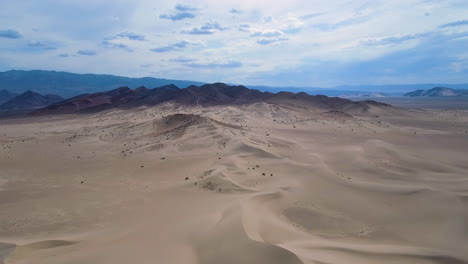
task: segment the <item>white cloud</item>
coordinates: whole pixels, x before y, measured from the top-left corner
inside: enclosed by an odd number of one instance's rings
[[[467,42],[466,27],[463,21],[468,21],[468,2],[461,0],[431,1],[423,0],[353,0],[299,0],[281,1],[259,0],[199,0],[195,6],[189,2],[153,0],[105,0],[85,1],[73,0],[61,2],[46,0],[40,2],[4,0],[0,12],[0,30],[10,30],[21,34],[22,38],[0,38],[1,70],[13,68],[39,68],[85,72],[92,72],[137,76],[151,75],[154,71],[164,75],[159,77],[213,81],[232,81],[238,83],[257,80],[261,84],[283,84],[277,80],[268,83],[267,79],[255,78],[256,75],[274,74],[280,70],[310,67],[310,63],[325,65],[345,65],[375,60],[423,45],[434,37],[452,34],[454,38],[444,40],[461,42],[455,48]],[[319,85],[331,82],[318,77],[303,77],[298,85]],[[461,75],[466,72],[465,63],[455,59],[448,64]],[[78,50],[93,51],[97,56],[76,56]],[[45,48],[47,43],[50,48],[45,52],[32,53],[31,49]],[[447,51],[447,58],[461,51],[459,50]],[[331,80],[340,83],[351,79],[345,76],[346,80]],[[433,41],[431,45],[449,45]],[[192,63],[195,67],[187,67],[186,63]],[[208,65],[215,69],[210,74]],[[23,14],[21,18],[13,14]]]

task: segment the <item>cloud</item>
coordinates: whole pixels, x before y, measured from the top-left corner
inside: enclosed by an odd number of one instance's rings
[[[278,38],[274,39],[261,39],[256,41],[257,44],[263,45],[267,45],[277,42],[285,41],[289,39],[286,38]]]
[[[193,28],[189,30],[184,30],[180,32],[184,34],[201,35],[210,35],[215,33],[214,31],[210,30],[203,30],[199,28]]]
[[[175,6],[175,8],[176,10],[184,12],[185,11],[194,11],[198,9],[196,8],[194,8],[187,5],[183,5],[179,4]]]
[[[468,55],[464,47],[468,45],[468,38],[460,39],[463,33],[445,34],[432,33],[420,41],[415,41],[413,45],[409,45],[404,48],[390,46],[383,49],[377,49],[373,47],[358,47],[358,49],[348,49],[352,53],[356,53],[357,59],[346,61],[322,59],[315,57],[310,57],[295,66],[287,67],[278,67],[274,69],[250,75],[251,80],[245,80],[244,83],[261,82],[274,84],[286,80],[291,80],[290,86],[298,86],[309,83],[315,83],[319,86],[333,86],[346,84],[350,85],[363,84],[396,84],[429,83],[428,79],[433,83],[466,83],[466,76],[468,69]],[[368,57],[365,54],[376,50],[387,51],[383,55]],[[344,52],[340,51],[338,55],[343,56]],[[465,57],[459,56],[464,53]]]
[[[78,55],[93,56],[97,54],[96,51],[92,50],[85,49],[83,50],[78,50],[77,53]]]
[[[122,38],[126,38],[132,40],[143,41],[145,40],[145,36],[130,32],[123,32],[118,34],[114,37]]]
[[[41,49],[46,50],[53,50],[57,49],[57,47],[44,43],[37,41],[32,41],[27,44],[28,48],[29,47]]]
[[[439,28],[444,28],[451,27],[464,26],[468,25],[468,20],[461,20],[459,21],[455,21],[450,23],[444,24],[439,26]]]
[[[229,62],[218,63],[214,62],[208,63],[192,63],[184,64],[187,66],[193,68],[211,69],[228,68],[237,68],[242,67],[243,64],[241,62],[237,61],[227,61]]]
[[[108,37],[104,38],[104,39],[101,43],[104,47],[108,48],[117,49],[122,49],[130,52],[134,51],[129,46],[122,43],[117,43],[113,40],[124,39],[139,41],[145,41],[146,39],[144,35],[138,34],[131,32],[122,32],[115,35]]]
[[[182,63],[186,63],[198,61],[196,59],[184,57],[177,57],[179,58],[173,58],[168,60],[171,62]]]
[[[240,14],[244,13],[240,10],[236,9],[233,9],[229,10],[229,13],[236,14]]]
[[[157,53],[161,53],[173,51],[179,51],[189,46],[193,46],[200,45],[197,43],[190,42],[188,41],[184,40],[177,43],[170,45],[160,47],[151,49],[149,50]]]
[[[206,82],[217,81],[237,83],[281,85],[311,85],[324,86],[345,83],[370,82],[373,77],[364,71],[345,74],[353,71],[358,62],[368,62],[382,58],[381,63],[372,65],[397,72],[392,81],[412,75],[428,82],[461,80],[468,81],[464,62],[458,61],[437,65],[438,80],[429,72],[419,72],[408,67],[405,71],[401,71],[397,62],[386,64],[389,55],[408,50],[420,56],[454,58],[467,52],[468,36],[467,24],[468,2],[460,0],[445,0],[383,1],[361,0],[357,1],[341,0],[318,1],[298,0],[286,3],[277,1],[199,0],[154,1],[149,6],[149,0],[121,1],[102,0],[90,1],[23,1],[7,0],[2,2],[0,10],[0,69],[21,68],[42,68],[80,72],[104,72],[112,74],[133,76],[150,75],[156,68],[158,77],[176,79],[192,79]],[[301,70],[310,68],[332,70],[343,65],[353,65],[342,69],[339,75],[319,75],[294,69],[287,71],[297,66]],[[76,53],[81,49],[95,50],[96,56],[86,57]],[[223,68],[219,65],[230,65],[228,60],[242,62],[243,66],[236,68]],[[439,49],[420,52],[414,48],[425,44]],[[450,64],[456,73],[465,70],[464,74],[442,75],[450,70]],[[88,60],[98,58],[107,62],[90,64]],[[58,50],[44,51],[45,45],[55,46]],[[257,77],[262,72],[271,74],[268,79]],[[187,43],[204,40],[201,46]],[[38,40],[41,44],[28,45],[31,40]],[[139,66],[148,63],[154,64],[149,68],[143,68]],[[280,72],[288,72],[279,78],[274,76]],[[212,71],[206,70],[208,66],[220,68]],[[297,70],[296,78],[288,78]],[[429,36],[419,35],[426,32],[432,32]],[[23,18],[11,14],[26,14]],[[378,72],[375,78],[384,75]],[[39,27],[39,32],[31,30]],[[411,63],[405,60],[400,63]],[[192,64],[192,68],[184,64]]]
[[[242,24],[240,25],[239,26],[238,31],[243,32],[251,32],[251,26],[248,24]]]
[[[240,25],[239,26],[239,31],[244,32],[250,32],[250,25],[248,24],[242,24]]]
[[[254,37],[278,37],[284,35],[284,33],[280,31],[261,31],[263,32],[258,31],[253,33],[249,36]]]
[[[173,21],[177,21],[185,19],[192,19],[196,17],[191,11],[195,11],[199,9],[186,5],[178,4],[174,7],[177,11],[177,13],[173,14],[161,14],[159,17],[162,19],[168,19]]]
[[[272,16],[268,16],[263,18],[264,19],[264,23],[269,23],[273,21],[273,17]]]
[[[66,53],[61,53],[63,54],[59,54],[58,57],[60,57],[65,58],[70,56],[70,55]]]
[[[386,45],[399,44],[408,41],[416,39],[427,37],[431,35],[431,33],[419,33],[421,34],[404,35],[394,36],[379,38],[370,38],[362,40],[359,43],[363,45],[370,46],[382,46]]]
[[[208,35],[213,34],[220,31],[224,31],[229,29],[229,27],[224,27],[220,25],[220,24],[216,22],[211,22],[213,23],[207,23],[204,25],[200,27],[195,27],[191,29],[187,30],[183,30],[180,32],[184,34],[201,35]]]
[[[20,33],[16,31],[11,29],[6,29],[8,30],[0,30],[0,37],[14,39],[19,39],[23,37]]]
[[[182,13],[173,14],[173,15],[168,14],[164,14],[160,15],[160,18],[163,19],[167,19],[175,21],[177,21],[185,19],[190,19],[195,18],[195,15],[191,13],[186,12],[182,12]]]
[[[140,67],[143,68],[150,68],[154,66],[153,64],[140,64]]]
[[[107,48],[120,49],[127,50],[125,51],[132,52],[133,50],[131,48],[124,44],[120,43],[115,43],[108,40],[104,40],[102,43],[103,46]]]
[[[350,18],[349,18],[336,23],[330,24],[323,23],[314,25],[314,26],[322,31],[333,31],[340,28],[348,26],[360,24],[366,22],[370,19],[370,16],[355,16]]]
[[[324,13],[311,13],[313,14],[309,14],[298,17],[303,20],[306,20],[317,17],[322,15]]]

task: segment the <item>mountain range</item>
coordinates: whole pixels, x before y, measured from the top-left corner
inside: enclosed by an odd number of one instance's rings
[[[111,75],[91,74],[78,74],[65,72],[34,70],[29,71],[17,70],[12,70],[4,72],[0,72],[0,90],[5,89],[17,93],[22,93],[31,90],[41,94],[56,94],[67,98],[85,93],[93,93],[113,89],[117,87],[126,86],[132,88],[136,88],[140,86],[155,87],[171,84],[174,84],[180,87],[186,87],[192,85],[201,85],[201,82],[177,80],[160,79],[151,77],[137,78],[131,78]]]
[[[97,112],[117,108],[122,109],[126,109],[144,106],[153,106],[165,103],[169,103],[187,106],[202,106],[235,105],[250,104],[262,102],[273,104],[288,105],[296,107],[309,108],[325,111],[329,111],[366,112],[371,106],[383,106],[390,107],[390,105],[369,100],[365,101],[353,101],[346,99],[335,97],[329,97],[321,95],[310,95],[303,92],[299,93],[283,92],[275,93],[263,92],[242,86],[233,86],[222,83],[216,83],[212,84],[205,84],[200,86],[192,85],[186,88],[179,88],[173,84],[151,89],[140,87],[134,90],[127,87],[122,87],[108,91],[81,95],[77,96],[58,102],[37,110],[32,114],[39,115],[81,113]]]
[[[420,89],[410,92],[404,94],[404,96],[415,97],[445,97],[464,96],[468,96],[468,90],[462,89],[455,89],[444,87],[434,87],[434,88],[427,90]]]
[[[9,70],[11,71],[0,72],[0,90],[5,89],[18,94],[29,90],[33,90],[38,93],[43,94],[56,94],[66,98],[86,93],[91,93],[102,92],[124,86],[134,89],[141,86],[150,87],[158,87],[173,84],[179,87],[184,88],[193,85],[203,86],[204,82],[151,78],[153,77],[133,78],[102,74],[78,74],[65,72],[34,70],[29,71],[17,70]],[[409,85],[367,85],[345,86],[338,86],[331,88],[309,87],[296,87],[284,86],[280,87],[249,85],[244,86],[264,92],[276,92],[286,91],[298,93],[299,92],[306,92],[313,95],[320,95],[347,97],[372,97],[372,94],[380,93],[384,92],[388,96],[398,96],[408,92],[420,89],[429,89],[435,87],[445,87],[449,86],[456,89],[468,88],[468,84],[413,84]]]

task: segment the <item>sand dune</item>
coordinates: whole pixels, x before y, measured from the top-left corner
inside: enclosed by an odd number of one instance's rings
[[[294,105],[293,98],[274,97],[271,101],[247,105],[200,107],[167,103],[156,106],[77,115],[32,117],[0,121],[0,263],[133,263],[414,263],[468,263],[468,155],[468,113],[461,111],[425,111],[403,110],[384,105],[356,104],[336,110],[309,107],[305,104]]]
[[[294,254],[278,246],[271,244],[253,240],[248,237],[244,230],[242,223],[242,219],[239,208],[228,208],[222,215],[218,222],[209,230],[205,231],[198,240],[194,242],[194,245],[199,263],[290,263],[298,264],[303,262]]]

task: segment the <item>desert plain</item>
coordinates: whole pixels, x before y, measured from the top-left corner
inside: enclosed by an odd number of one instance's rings
[[[348,263],[359,264],[382,263],[441,263],[460,264],[468,262],[468,112],[456,110],[415,110],[370,105],[366,111],[350,108],[343,111],[326,111],[294,104],[263,102],[243,105],[199,107],[167,103],[152,107],[110,110],[96,113],[25,117],[0,120],[0,263],[12,264],[153,263],[185,263],[216,264],[220,263],[321,264]]]

